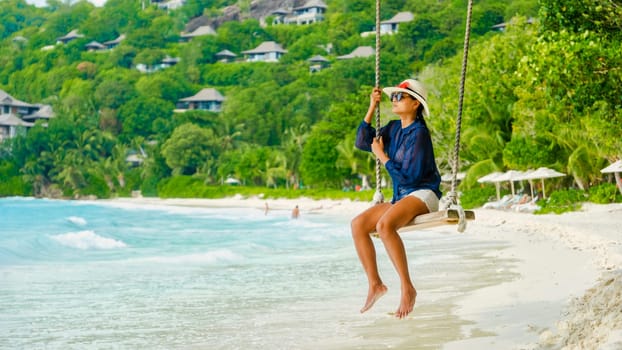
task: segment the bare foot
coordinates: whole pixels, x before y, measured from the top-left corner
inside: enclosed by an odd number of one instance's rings
[[[414,287],[408,287],[402,291],[401,301],[399,307],[395,313],[396,317],[401,319],[407,316],[413,310],[417,294],[417,293]]]
[[[384,295],[387,291],[387,287],[383,284],[380,284],[376,286],[370,286],[366,302],[364,306],[359,312],[363,313],[370,309],[378,299]]]

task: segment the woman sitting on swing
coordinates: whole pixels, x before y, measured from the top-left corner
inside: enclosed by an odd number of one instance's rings
[[[380,203],[369,208],[353,219],[351,223],[352,234],[357,253],[367,276],[369,286],[367,299],[360,313],[370,309],[377,300],[387,292],[387,288],[382,281],[378,271],[375,248],[370,233],[376,231],[381,239],[390,258],[399,276],[401,284],[401,302],[394,315],[399,318],[404,318],[413,310],[417,293],[409,274],[407,259],[403,242],[397,230],[412,221],[416,216],[438,210],[441,193],[439,188],[441,179],[435,160],[430,134],[424,119],[429,113],[427,102],[427,91],[420,82],[408,78],[396,87],[389,87],[382,89],[391,99],[393,113],[397,114],[401,119],[388,122],[379,132],[380,137],[376,138],[376,131],[371,125],[372,116],[381,99],[381,90],[377,87],[371,92],[369,109],[357,131],[356,147],[362,150],[373,152],[386,168],[393,182],[393,196],[390,203]]]

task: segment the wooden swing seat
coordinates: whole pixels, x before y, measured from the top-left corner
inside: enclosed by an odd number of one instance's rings
[[[440,210],[436,212],[429,213],[416,216],[414,220],[399,229],[398,232],[400,233],[425,229],[445,225],[457,225],[459,222],[459,213],[457,209],[451,209]],[[464,210],[465,220],[470,221],[475,219],[475,213],[471,210]],[[378,233],[375,231],[370,234],[375,237],[379,237]]]

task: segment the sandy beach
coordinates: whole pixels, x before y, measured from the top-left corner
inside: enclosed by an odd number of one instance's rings
[[[462,327],[463,338],[444,344],[446,349],[622,349],[622,204],[599,205],[586,203],[580,211],[558,215],[553,214],[541,215],[489,209],[476,209],[476,221],[470,222],[464,234],[474,241],[498,241],[503,248],[490,251],[488,256],[509,259],[514,262],[504,282],[466,292],[456,301],[457,307],[450,311],[467,322]],[[368,207],[371,203],[333,200],[239,198],[241,197],[223,199],[160,199],[148,198],[114,199],[114,202],[146,205],[230,207],[264,210],[267,203],[269,210],[290,210],[298,205],[302,218],[306,215],[336,215],[349,218]],[[458,234],[453,225],[433,229],[440,234]],[[415,235],[415,231],[404,235]]]

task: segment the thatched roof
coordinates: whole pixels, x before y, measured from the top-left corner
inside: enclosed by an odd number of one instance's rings
[[[24,102],[14,98],[3,90],[0,90],[0,105],[5,105],[17,107],[34,107],[34,105]]]
[[[206,26],[200,26],[190,33],[183,33],[182,32],[181,37],[186,38],[190,38],[207,35],[216,35],[216,33],[212,27],[208,25],[204,25]]]
[[[216,56],[229,57],[234,57],[238,56],[234,53],[228,50],[223,50],[217,53],[216,52]]]
[[[35,125],[32,123],[26,122],[22,120],[16,116],[12,114],[4,114],[0,115],[0,125],[3,126],[27,126],[29,127]]]
[[[413,21],[414,17],[413,13],[409,12],[400,12],[390,19],[385,21],[382,21],[381,24],[388,24],[401,23]]]
[[[244,51],[241,53],[248,54],[260,54],[264,53],[275,52],[286,53],[287,51],[282,48],[281,45],[273,41],[266,41],[261,44],[256,48],[252,50]]]
[[[359,58],[359,57],[363,58],[371,56],[373,56],[375,53],[374,49],[370,46],[360,46],[353,51],[349,54],[336,57],[339,59],[344,59]]]
[[[301,10],[311,8],[327,8],[327,5],[321,0],[309,0],[302,6],[294,8],[294,10]]]
[[[210,88],[204,88],[193,96],[181,99],[179,101],[190,102],[213,101],[224,101],[225,98],[216,89]]]

